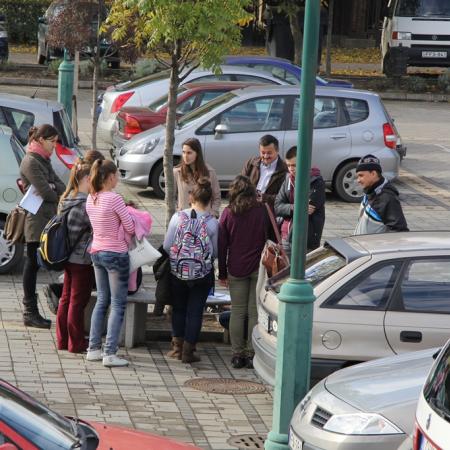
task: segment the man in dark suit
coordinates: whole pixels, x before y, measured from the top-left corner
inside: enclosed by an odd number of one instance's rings
[[[259,142],[259,156],[251,157],[245,164],[242,170],[241,174],[247,176],[255,186],[257,191],[259,200],[270,205],[273,208],[276,197],[283,183],[288,170],[285,161],[279,155],[279,144],[277,139],[271,135],[264,135]]]

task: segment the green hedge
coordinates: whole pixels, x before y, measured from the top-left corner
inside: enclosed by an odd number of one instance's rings
[[[51,2],[51,0],[0,0],[0,14],[6,14],[7,25],[9,36],[10,43],[19,43],[32,44],[37,42],[38,17],[42,16]]]

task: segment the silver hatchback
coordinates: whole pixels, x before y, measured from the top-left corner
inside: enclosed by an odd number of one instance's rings
[[[281,156],[297,142],[297,135],[299,108],[299,87],[263,86],[241,89],[227,93],[186,115],[179,121],[175,134],[174,158],[181,156],[181,144],[186,139],[195,136],[201,141],[208,164],[215,168],[222,188],[227,189],[230,182],[240,172],[245,161],[258,152],[258,141],[263,134],[272,134],[279,140]],[[390,180],[398,176],[400,161],[400,138],[390,117],[377,94],[355,90],[318,87],[316,91],[314,123],[314,137],[312,163],[319,168],[326,183],[345,201],[359,201],[362,192],[355,179],[355,169],[357,162],[362,156],[371,153],[380,159],[385,176]],[[160,126],[139,134],[126,143],[116,154],[122,181],[144,187],[151,186],[159,198],[164,195],[162,158],[165,144],[165,126]]]

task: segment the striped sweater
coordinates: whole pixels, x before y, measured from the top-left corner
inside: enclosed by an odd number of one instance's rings
[[[87,199],[86,208],[93,230],[93,239],[90,252],[93,253],[100,251],[108,251],[120,253],[128,252],[128,246],[123,234],[119,238],[119,231],[121,223],[124,230],[129,234],[134,235],[135,231],[135,227],[133,219],[128,211],[123,199],[120,195],[114,192],[109,191],[107,192],[100,192],[96,194],[90,194]]]

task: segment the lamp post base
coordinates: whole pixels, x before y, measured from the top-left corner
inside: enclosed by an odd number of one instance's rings
[[[264,446],[265,450],[289,450],[288,441],[288,435],[286,434],[277,433],[273,431],[271,431],[268,435]]]

